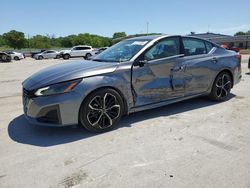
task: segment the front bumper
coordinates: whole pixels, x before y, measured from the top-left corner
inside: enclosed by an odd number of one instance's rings
[[[78,116],[81,103],[83,99],[81,95],[74,91],[68,93],[57,95],[52,96],[36,97],[30,97],[27,90],[23,89],[23,108],[24,114],[27,120],[32,124],[40,125],[45,126],[56,126],[56,127],[73,125],[78,124]]]

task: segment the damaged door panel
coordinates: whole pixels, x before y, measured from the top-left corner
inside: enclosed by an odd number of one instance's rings
[[[135,94],[136,98],[135,102],[135,106],[140,106],[159,102],[163,101],[184,96],[184,83],[183,70],[181,60],[183,55],[180,55],[179,37],[171,37],[163,40],[157,43],[147,51],[143,56],[142,60],[148,62],[141,66],[134,66],[132,71],[132,84]]]

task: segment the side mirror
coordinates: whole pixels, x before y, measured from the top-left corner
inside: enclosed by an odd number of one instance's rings
[[[139,60],[134,62],[134,66],[137,66],[142,67],[149,62],[146,60]]]

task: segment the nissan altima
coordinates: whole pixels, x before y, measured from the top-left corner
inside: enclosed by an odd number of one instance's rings
[[[90,61],[84,61],[70,62],[50,67],[34,74],[23,82],[23,105],[25,117],[33,124],[49,126],[65,126],[79,124],[83,126],[89,131],[102,132],[110,130],[117,126],[120,119],[124,115],[143,110],[150,109],[192,98],[200,96],[208,96],[211,100],[220,101],[224,101],[228,99],[231,88],[241,80],[241,56],[234,52],[226,50],[211,42],[197,38],[184,36],[164,36],[148,36],[129,39],[119,42],[95,57]]]

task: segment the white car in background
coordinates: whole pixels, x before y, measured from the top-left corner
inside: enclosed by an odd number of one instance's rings
[[[44,51],[40,53],[34,55],[34,58],[38,60],[46,59],[50,59],[54,58],[55,59],[59,59],[61,56],[59,52],[54,50],[48,50]]]
[[[81,45],[79,46],[74,46],[72,49],[63,51],[62,55],[63,59],[67,59],[75,57],[84,57],[85,59],[89,59],[90,57],[94,55],[94,51],[92,47],[91,46]]]
[[[11,57],[12,60],[17,60],[15,61],[20,60],[25,58],[25,57],[23,53],[16,52],[14,51],[9,51],[11,52],[7,52]]]

